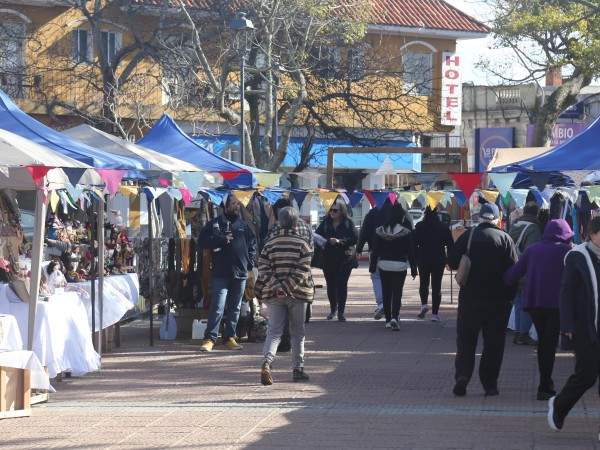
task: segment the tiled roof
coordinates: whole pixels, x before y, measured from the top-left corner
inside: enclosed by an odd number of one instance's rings
[[[451,31],[485,33],[489,32],[489,28],[474,18],[441,0],[372,0],[374,19],[371,25],[380,25]],[[248,11],[252,8],[248,5],[252,0],[184,0],[186,7],[215,12],[222,8],[223,12],[230,14],[240,11]],[[137,0],[142,3],[162,5],[162,0]]]

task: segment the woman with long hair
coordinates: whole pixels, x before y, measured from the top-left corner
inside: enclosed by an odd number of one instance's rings
[[[395,203],[390,209],[386,220],[383,226],[377,228],[375,242],[369,269],[372,274],[378,267],[381,279],[383,304],[386,323],[386,328],[390,328],[395,331],[399,330],[401,299],[408,268],[410,267],[413,280],[417,275],[417,268],[411,231],[403,225],[405,221],[406,211],[399,203]]]
[[[315,233],[326,239],[319,265],[323,271],[327,287],[327,293],[330,304],[330,313],[327,317],[328,321],[337,317],[340,322],[346,322],[345,309],[347,296],[348,282],[352,270],[358,266],[356,255],[356,246],[358,239],[358,234],[354,223],[348,214],[346,204],[338,198],[331,206],[327,215],[322,221]]]
[[[417,317],[423,319],[429,310],[428,305],[429,286],[431,282],[432,313],[431,321],[440,323],[439,309],[441,302],[441,285],[446,263],[447,253],[454,243],[450,229],[447,225],[441,222],[436,212],[427,205],[423,220],[417,224],[413,233],[415,248],[417,256],[419,277],[420,281],[419,291],[421,302],[421,307]]]

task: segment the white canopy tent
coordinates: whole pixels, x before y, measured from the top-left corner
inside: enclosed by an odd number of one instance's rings
[[[552,147],[525,147],[523,148],[497,148],[492,159],[488,165],[486,170],[490,171],[494,168],[511,164],[537,156],[548,151]]]

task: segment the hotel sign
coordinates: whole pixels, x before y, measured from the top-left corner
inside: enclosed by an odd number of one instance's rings
[[[460,57],[457,53],[451,52],[442,52],[442,91],[441,122],[442,125],[457,126],[461,126],[462,94],[461,71]]]

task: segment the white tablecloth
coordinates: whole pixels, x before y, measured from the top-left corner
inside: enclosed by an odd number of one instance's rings
[[[69,371],[75,376],[81,376],[88,372],[100,370],[100,357],[94,350],[85,307],[77,294],[68,292],[61,295],[52,296],[49,302],[43,301],[38,302],[34,332],[34,342],[33,349],[41,364],[48,367],[48,373],[51,378],[64,371]],[[21,301],[7,284],[0,284],[0,314],[11,314],[16,318],[23,343],[26,343],[28,338],[28,327],[29,305]]]
[[[31,370],[30,371],[30,387],[38,389],[50,389],[49,378],[34,352],[23,350],[17,350],[15,351],[0,351],[0,366]]]
[[[114,324],[120,320],[128,310],[132,309],[137,305],[139,298],[139,282],[137,274],[131,273],[120,275],[111,275],[104,278],[103,301],[103,310],[102,327],[105,328]],[[91,281],[77,283],[68,283],[67,290],[75,289],[79,293],[88,314],[88,322],[91,330],[92,324]],[[96,279],[95,324],[96,322],[95,330],[100,330],[100,323],[98,295],[98,283]]]
[[[0,336],[0,350],[23,350],[23,342],[16,319],[14,316],[6,314],[0,314],[0,324],[2,328],[2,332]]]

